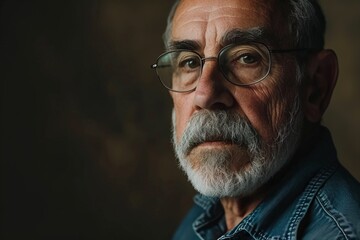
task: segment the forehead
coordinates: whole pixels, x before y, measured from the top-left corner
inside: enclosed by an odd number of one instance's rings
[[[244,30],[258,28],[264,29],[278,38],[284,38],[288,31],[287,23],[284,12],[285,6],[278,1],[274,0],[184,0],[180,2],[173,19],[173,27],[171,37],[173,41],[187,39],[196,41],[203,45],[214,44],[219,43],[222,37],[231,30],[235,29]]]

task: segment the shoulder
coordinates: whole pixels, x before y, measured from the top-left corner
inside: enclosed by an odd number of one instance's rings
[[[303,222],[304,232],[304,239],[360,239],[360,183],[348,173],[340,164],[334,173],[318,191]]]

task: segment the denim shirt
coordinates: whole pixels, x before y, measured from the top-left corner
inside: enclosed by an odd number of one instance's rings
[[[174,235],[173,240],[189,240],[202,239],[209,240],[216,239],[273,240],[298,239],[360,239],[360,185],[340,164],[337,159],[336,152],[328,129],[322,128],[320,139],[311,151],[305,156],[300,157],[298,161],[288,167],[271,188],[269,193],[261,203],[233,229],[227,232],[223,208],[219,199],[198,195],[194,197],[194,205],[182,222]]]

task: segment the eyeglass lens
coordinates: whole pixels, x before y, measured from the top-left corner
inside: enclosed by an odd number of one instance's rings
[[[231,45],[221,50],[218,57],[218,65],[220,70],[226,79],[236,85],[251,85],[264,79],[269,74],[271,62],[269,49],[265,45],[261,44],[254,44],[252,45]],[[192,90],[196,88],[197,82],[200,77],[202,69],[203,61],[200,55],[195,52],[184,50],[176,50],[165,53],[158,58],[156,71],[160,79],[164,86],[171,90],[183,92]]]

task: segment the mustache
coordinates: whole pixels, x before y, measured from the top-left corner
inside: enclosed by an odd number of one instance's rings
[[[213,141],[220,141],[229,142],[241,146],[246,146],[249,150],[259,145],[260,139],[257,132],[248,120],[233,112],[222,110],[211,111],[209,110],[203,110],[198,112],[197,112],[192,116],[187,125],[181,138],[179,145],[186,155],[189,154],[192,149],[202,143]]]

